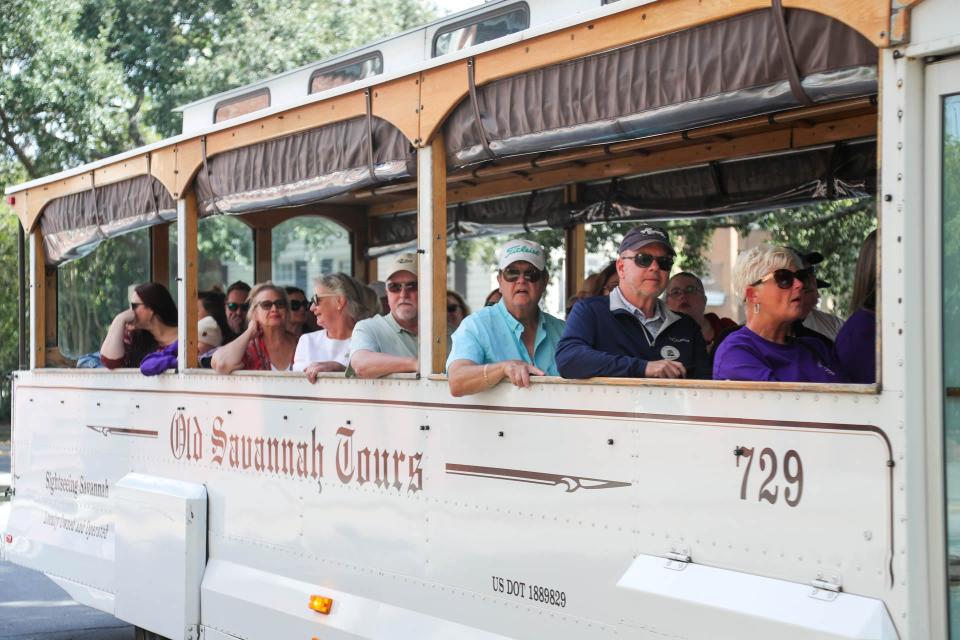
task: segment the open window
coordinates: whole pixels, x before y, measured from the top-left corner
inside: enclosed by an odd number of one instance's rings
[[[530,21],[530,11],[526,3],[519,3],[472,17],[460,22],[445,26],[438,30],[434,37],[433,46],[433,57],[437,57],[521,31],[529,27]]]

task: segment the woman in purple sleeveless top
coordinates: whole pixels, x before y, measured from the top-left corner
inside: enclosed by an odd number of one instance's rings
[[[860,250],[854,280],[854,287],[851,305],[853,313],[839,331],[835,344],[836,355],[842,369],[852,383],[871,384],[876,380],[876,325],[875,302],[876,274],[876,229],[867,236]]]
[[[841,372],[827,343],[814,338],[792,336],[791,326],[803,313],[802,295],[805,281],[816,276],[811,268],[804,269],[797,255],[789,248],[760,246],[740,254],[734,267],[733,280],[735,293],[745,302],[747,319],[745,326],[729,335],[717,348],[714,361],[713,378],[723,380],[840,383],[846,382],[846,378]]]

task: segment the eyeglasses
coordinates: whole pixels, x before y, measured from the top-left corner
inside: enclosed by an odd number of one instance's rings
[[[143,306],[144,303],[140,302],[130,302],[130,307],[133,312],[136,312],[136,310],[139,306]]]
[[[691,295],[696,293],[700,293],[700,289],[694,285],[688,285],[684,287],[675,287],[670,289],[667,293],[668,297],[677,297],[682,294]]]
[[[249,303],[238,303],[230,302],[226,304],[227,309],[231,311],[237,311],[238,309],[245,312],[249,309]]]
[[[785,268],[778,269],[764,276],[750,285],[757,286],[771,279],[772,278],[780,289],[790,289],[793,285],[795,279],[805,284],[814,273],[814,268],[807,268],[799,270],[795,272]]]
[[[310,306],[318,306],[323,298],[330,297],[334,297],[339,294],[329,292],[327,293],[319,294],[315,294],[310,301]]]
[[[449,313],[453,313],[459,310],[460,308],[459,304],[448,304],[447,307],[447,312]]]
[[[416,292],[418,289],[418,281],[411,281],[409,282],[390,282],[386,284],[386,289],[392,293],[398,293],[402,290],[409,292]]]
[[[642,268],[649,268],[655,261],[661,271],[670,271],[674,263],[674,259],[669,256],[655,256],[645,253],[639,253],[632,256],[620,256],[625,260],[632,260],[637,267]]]
[[[275,307],[279,310],[287,309],[288,305],[287,302],[281,299],[275,300],[266,300],[258,302],[257,305],[261,310],[268,311]]]
[[[535,268],[531,268],[523,271],[512,267],[508,267],[500,271],[504,280],[510,283],[516,282],[522,275],[527,282],[534,283],[539,282],[545,272]]]
[[[304,300],[289,300],[289,307],[291,311],[298,311],[302,308],[306,308],[308,305],[308,301]]]

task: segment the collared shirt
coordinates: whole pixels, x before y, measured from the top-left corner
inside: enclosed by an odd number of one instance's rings
[[[478,364],[485,364],[519,359],[544,371],[546,375],[557,376],[558,372],[555,360],[555,351],[564,327],[563,321],[541,310],[534,345],[534,356],[532,360],[522,338],[523,324],[511,315],[502,300],[495,305],[485,307],[466,317],[453,335],[453,345],[446,364],[447,368],[456,360],[468,360]]]
[[[667,315],[667,309],[665,304],[660,298],[656,299],[655,311],[653,316],[647,318],[643,311],[628,301],[623,295],[619,286],[610,292],[610,310],[613,311],[620,309],[626,310],[639,320],[641,324],[654,341],[662,329]]]
[[[418,336],[400,326],[391,313],[362,320],[355,325],[351,338],[350,347],[350,358],[358,351],[363,350],[405,357],[418,357]]]

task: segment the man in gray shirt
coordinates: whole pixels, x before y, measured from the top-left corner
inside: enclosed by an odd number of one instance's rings
[[[351,372],[360,378],[377,378],[393,373],[415,373],[418,369],[418,280],[417,271],[418,258],[416,253],[404,253],[397,255],[388,269],[386,280],[387,299],[390,312],[382,316],[377,316],[360,321],[355,325],[351,339],[349,376]]]

